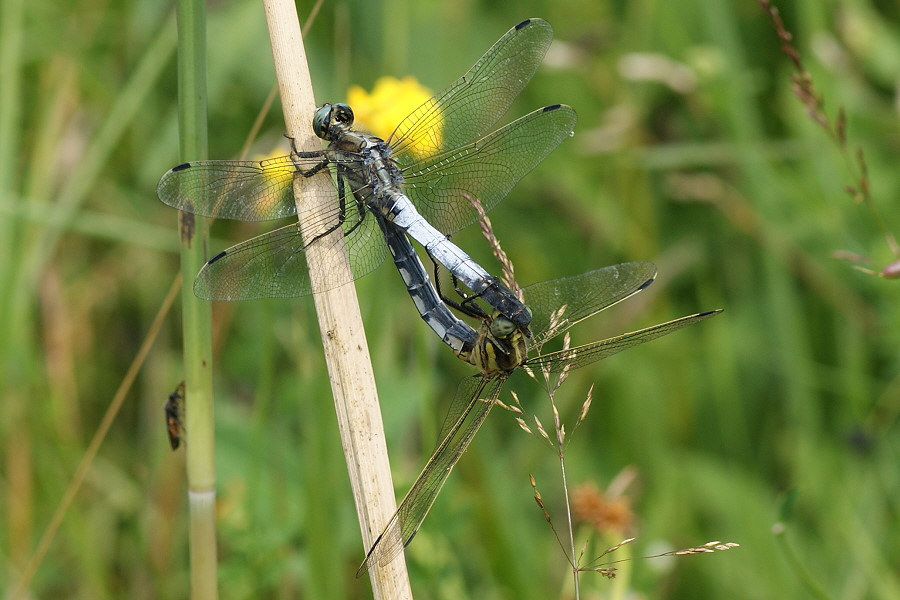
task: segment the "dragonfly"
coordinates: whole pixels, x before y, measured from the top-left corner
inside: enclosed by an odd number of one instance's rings
[[[477,339],[477,332],[465,322],[458,318],[449,310],[449,306],[459,304],[440,295],[436,286],[431,281],[412,245],[402,231],[387,224],[384,218],[376,214],[375,218],[381,228],[388,248],[398,271],[406,286],[408,292],[422,319],[457,356],[467,361],[475,346]],[[437,281],[438,274],[436,266],[435,275]],[[473,309],[466,309],[469,315]]]
[[[447,309],[434,306],[448,301],[427,281],[422,281],[424,269],[409,242],[401,236],[388,236],[387,240],[398,267],[402,263],[401,275],[410,276],[407,284],[423,319],[441,322],[444,329],[450,330],[451,320],[457,320],[455,337],[449,345],[459,356],[479,369],[479,373],[462,381],[440,430],[435,450],[381,534],[377,538],[357,572],[357,578],[374,565],[385,566],[398,555],[413,539],[451,472],[494,406],[505,382],[517,368],[551,374],[585,366],[637,345],[650,341],[721,313],[717,310],[698,313],[600,341],[541,354],[542,346],[574,325],[647,288],[655,280],[656,268],[651,262],[632,262],[606,267],[578,275],[537,283],[522,289],[524,299],[532,310],[531,337],[510,320],[496,312],[489,316],[472,304],[449,302],[467,314],[482,319],[477,332]]]
[[[526,332],[531,314],[509,289],[447,238],[478,219],[470,200],[475,199],[488,211],[501,201],[513,186],[574,131],[576,111],[563,104],[542,107],[488,134],[538,69],[552,40],[552,27],[542,19],[528,19],[511,28],[464,75],[402,120],[387,141],[352,129],[353,111],[347,104],[326,104],[318,108],[313,119],[313,131],[329,145],[323,150],[292,151],[290,155],[261,161],[198,161],[181,164],[164,173],[156,189],[161,202],[197,215],[246,221],[266,221],[297,215],[298,221],[233,246],[211,258],[195,278],[194,291],[199,297],[215,300],[238,300],[271,297],[296,297],[311,294],[310,270],[327,279],[332,288],[348,282],[346,277],[326,272],[327,267],[306,261],[306,249],[318,243],[329,252],[348,252],[353,280],[374,270],[388,254],[373,213],[381,215],[387,223],[415,239],[430,255],[476,295]],[[293,182],[325,173],[331,174],[328,209],[298,210],[294,203]],[[344,244],[331,243],[328,233],[342,230]],[[306,238],[300,235],[300,222],[305,226]]]
[[[183,421],[185,398],[185,382],[181,381],[177,387],[169,396],[164,408],[165,419],[167,432],[171,447],[173,451],[178,449],[184,437],[184,430]]]

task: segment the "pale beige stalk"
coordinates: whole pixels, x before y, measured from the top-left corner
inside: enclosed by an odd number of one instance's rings
[[[396,507],[382,423],[370,358],[354,286],[350,284],[329,290],[328,282],[317,279],[313,272],[312,287],[315,292],[326,289],[314,296],[342,441],[363,538],[363,549],[367,551],[395,511]],[[291,0],[264,0],[274,59],[288,134],[299,148],[321,148],[321,141],[313,135],[311,125],[315,103],[295,5]],[[375,598],[412,598],[404,560],[399,557],[386,566],[369,569]],[[295,185],[295,197],[300,215],[315,208],[313,204],[328,194],[316,195],[315,190],[332,186],[327,176],[305,179],[301,185]],[[314,244],[306,251],[309,263],[323,265],[327,260],[337,263],[314,271],[332,273],[350,270],[346,252],[336,260],[333,253],[324,255],[316,250],[327,244]]]

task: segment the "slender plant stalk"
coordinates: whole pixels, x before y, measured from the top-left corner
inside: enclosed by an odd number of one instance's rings
[[[7,577],[12,580],[24,566],[28,556],[28,541],[32,534],[32,467],[28,453],[22,450],[31,447],[30,432],[24,417],[27,409],[26,370],[19,361],[34,351],[29,343],[24,319],[14,320],[12,293],[21,253],[18,249],[23,222],[8,217],[0,220],[0,285],[5,290],[0,296],[0,317],[3,321],[0,331],[0,377],[2,393],[0,436],[4,456],[1,467],[5,474],[4,496],[6,529]],[[0,204],[15,205],[21,183],[17,175],[18,155],[20,151],[22,112],[21,88],[23,67],[22,61],[24,45],[24,1],[7,0],[0,3],[0,87],[3,91],[0,95]]]
[[[332,253],[318,251],[331,245],[325,240],[308,248],[307,261],[323,266],[311,272],[314,297],[341,436],[364,543],[363,550],[368,550],[396,509],[383,429],[371,363],[354,285],[345,285],[331,290],[328,281],[317,277],[317,273],[348,273],[349,264],[346,253],[336,259]],[[311,124],[315,105],[306,57],[294,1],[287,0],[264,0],[265,9],[288,135],[299,148],[320,148],[321,142],[312,135]],[[374,598],[412,598],[404,560],[398,559],[385,566],[369,569]],[[328,198],[328,194],[316,193],[333,189],[329,178],[325,175],[310,178],[295,186],[295,198],[300,216],[315,211],[320,198]],[[334,242],[342,245],[342,237]],[[342,236],[340,229],[333,235]]]
[[[192,293],[190,284],[205,261],[208,241],[208,220],[186,213],[179,213],[179,234],[181,242],[181,273],[186,285],[182,294],[183,344],[186,393],[185,418],[190,437],[186,452],[190,516],[191,597],[195,600],[214,600],[217,596],[217,564],[215,518],[216,477],[214,459],[214,410],[212,388],[212,349],[211,304],[198,298]],[[203,0],[179,0],[177,4],[178,44],[178,71],[180,150],[182,159],[196,160],[207,156],[207,112],[205,8]]]
[[[568,487],[565,465],[565,452],[561,443],[557,448],[560,465],[562,486],[565,498],[566,518],[570,558],[571,556],[574,592],[576,600],[580,598],[578,559],[575,546],[571,503],[571,499]]]

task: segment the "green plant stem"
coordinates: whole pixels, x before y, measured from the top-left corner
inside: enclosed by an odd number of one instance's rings
[[[22,224],[8,218],[0,220],[0,285],[5,291],[0,296],[0,318],[5,323],[0,328],[0,378],[3,382],[0,434],[4,456],[2,466],[5,475],[4,496],[6,510],[4,516],[9,543],[6,547],[9,575],[23,567],[28,555],[28,540],[31,535],[32,516],[29,501],[32,493],[30,461],[26,453],[16,451],[30,446],[28,428],[15,425],[23,422],[26,411],[26,373],[19,361],[32,352],[24,320],[13,321],[12,291],[21,254],[18,250]],[[24,5],[23,0],[4,0],[0,6],[0,87],[3,91],[0,95],[0,203],[12,204],[18,201],[20,182],[16,171],[21,133],[21,93]]]
[[[208,220],[185,213],[179,213],[179,234],[181,241],[181,270],[185,288],[182,294],[183,344],[186,391],[185,416],[190,439],[186,449],[190,515],[191,597],[195,600],[214,600],[217,596],[217,562],[215,520],[216,476],[214,460],[214,410],[212,386],[212,359],[211,304],[198,298],[192,293],[190,284],[206,259],[208,242]],[[178,74],[180,153],[184,160],[203,158],[207,155],[207,117],[205,7],[202,0],[180,0],[177,4],[178,39]]]
[[[349,264],[346,253],[336,258],[334,252],[327,252],[332,243],[343,244],[342,238],[326,238],[307,249],[307,262],[321,266],[311,272],[311,280],[338,421],[365,550],[370,547],[396,509],[384,434],[371,363],[354,285],[332,287],[322,274],[343,273],[344,280],[349,280]],[[315,102],[295,4],[288,0],[264,0],[267,20],[288,135],[300,149],[320,147],[321,142],[312,135],[311,126]],[[404,560],[399,556],[388,564],[371,569],[370,574],[374,597],[395,599],[412,598]],[[302,235],[308,235],[302,216],[318,209],[317,204],[329,198],[328,190],[334,191],[328,175],[303,179],[303,185],[294,185]],[[340,229],[334,235],[342,236]]]
[[[576,599],[580,598],[578,561],[579,559],[576,553],[574,538],[572,510],[571,507],[571,499],[569,491],[565,466],[565,452],[562,443],[558,443],[557,448],[560,465],[560,469],[562,486],[565,499],[566,519],[569,547],[569,551],[572,568],[574,594]],[[554,401],[551,396],[551,403]]]

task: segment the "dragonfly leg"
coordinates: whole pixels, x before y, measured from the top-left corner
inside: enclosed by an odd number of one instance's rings
[[[470,316],[484,320],[489,317],[488,313],[475,301],[482,297],[484,292],[480,292],[468,294],[463,290],[456,275],[451,272],[451,279],[453,283],[454,290],[463,299],[458,305],[461,311]]]
[[[284,137],[290,141],[292,151],[291,157],[297,172],[304,177],[310,177],[318,173],[331,162],[325,157],[324,151],[320,150],[312,151],[301,151],[296,148],[296,139],[285,134]],[[314,166],[306,170],[302,169],[294,157],[299,158],[307,158],[324,157],[321,161]]]
[[[461,291],[454,275],[453,277],[454,287],[459,294],[463,297],[463,301],[460,303],[461,307],[460,311],[480,319],[487,319],[489,315],[484,310],[476,301],[477,299],[481,297],[481,294],[465,295]]]
[[[323,160],[312,167],[304,171],[295,163],[296,168],[298,173],[304,177],[310,177],[320,172],[324,168],[328,165],[328,160]],[[303,158],[303,155],[297,155],[298,157]]]
[[[463,299],[462,302],[458,302],[448,297],[442,292],[440,282],[440,263],[429,255],[434,267],[434,274],[435,288],[440,298],[444,303],[466,315],[475,318],[483,320],[488,318],[487,313],[475,302],[476,296],[470,296],[464,293],[459,284],[455,275],[451,273],[454,288],[458,295]]]
[[[366,205],[364,199],[357,195],[356,191],[351,192],[357,207],[357,221],[345,232],[345,236],[350,234],[358,228],[366,217]],[[346,199],[344,177],[338,177],[338,189],[339,203],[341,219],[341,224],[345,220],[346,210]]]
[[[338,221],[323,232],[313,237],[305,246],[306,248],[312,243],[330,234],[339,228],[342,227],[346,219],[346,196],[343,177],[338,177],[337,180],[339,203],[339,216]],[[361,225],[365,217],[365,207],[362,201],[354,195],[357,206],[357,221],[345,232],[345,236],[350,234]]]

